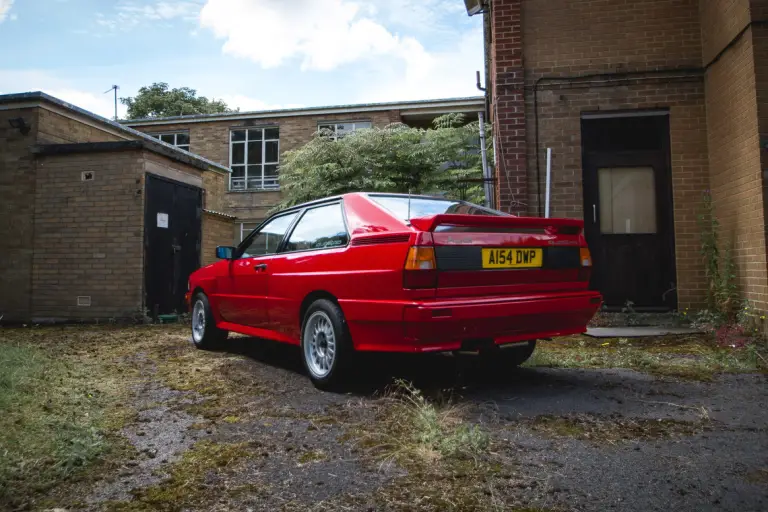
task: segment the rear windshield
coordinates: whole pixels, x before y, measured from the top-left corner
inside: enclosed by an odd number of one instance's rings
[[[388,196],[370,195],[371,200],[390,211],[403,220],[408,220],[412,218],[416,218],[427,217],[439,214],[489,215],[492,216],[505,215],[500,212],[462,201],[458,201],[417,197]]]

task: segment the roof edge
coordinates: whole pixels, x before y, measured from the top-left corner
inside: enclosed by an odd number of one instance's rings
[[[207,170],[229,174],[231,170],[227,167],[190,152],[184,150],[163,142],[158,139],[117,122],[108,119],[40,91],[0,95],[0,105],[29,102],[34,101],[48,103],[92,120],[134,137],[144,142],[147,149],[152,149],[161,154],[177,154],[179,159],[184,158],[198,162],[195,166],[202,169],[201,164]]]
[[[479,111],[485,109],[485,96],[472,96],[466,97],[411,101],[310,107],[298,108],[212,114],[199,114],[184,116],[159,117],[125,120],[121,121],[124,126],[137,126],[209,122],[214,121],[252,119],[258,118],[293,117],[311,115],[327,115],[395,110],[405,111],[412,110],[421,110],[430,108],[441,109],[439,108],[449,109],[459,107],[474,108]]]
[[[144,140],[125,140],[118,141],[52,144],[38,144],[32,147],[32,152],[35,154],[49,156],[82,153],[116,152],[120,151],[145,150],[190,166],[202,171],[206,171],[211,170],[207,164],[189,156],[149,142]]]

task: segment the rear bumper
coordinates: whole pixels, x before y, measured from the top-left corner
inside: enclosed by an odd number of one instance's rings
[[[598,292],[574,292],[570,293],[534,295],[517,297],[452,300],[403,304],[400,324],[377,322],[377,329],[368,323],[357,324],[353,320],[350,326],[357,350],[370,350],[412,352],[423,352],[459,350],[467,342],[492,339],[498,345],[520,341],[582,333],[603,300]]]

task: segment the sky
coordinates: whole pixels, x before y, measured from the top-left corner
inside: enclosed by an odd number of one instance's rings
[[[228,105],[246,111],[267,109],[472,96],[483,94],[475,88],[475,72],[483,68],[482,16],[468,17],[461,0],[0,0],[0,94],[40,90],[103,116],[114,117],[114,97],[109,87],[119,85],[119,97],[134,96],[141,86],[164,81],[172,87],[189,87],[210,98],[223,99]],[[123,118],[126,108],[119,104],[118,115]]]

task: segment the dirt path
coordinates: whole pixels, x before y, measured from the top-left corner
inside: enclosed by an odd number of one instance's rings
[[[315,391],[301,371],[297,349],[245,338],[232,339],[225,352],[196,352],[181,328],[136,328],[80,337],[67,334],[68,356],[99,358],[103,372],[122,371],[126,389],[120,404],[131,412],[117,434],[127,445],[119,460],[94,467],[89,478],[70,482],[35,502],[38,509],[99,510],[505,510],[551,511],[590,510],[768,511],[768,390],[764,373],[725,374],[708,382],[654,376],[629,370],[603,369],[525,368],[493,376],[472,357],[380,357],[361,361],[354,385],[346,395]],[[393,377],[414,382],[414,388],[388,395]],[[37,340],[56,339],[59,331],[51,330]]]

